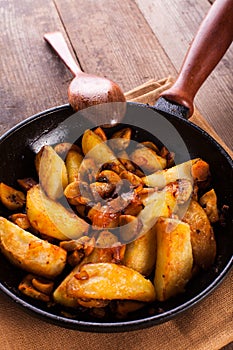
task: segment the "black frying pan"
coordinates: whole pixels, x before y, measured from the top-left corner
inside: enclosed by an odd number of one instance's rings
[[[185,119],[192,108],[192,101],[198,87],[210,72],[199,74],[198,83],[194,83],[194,76],[186,70],[183,64],[184,76],[180,75],[173,88],[165,94],[156,106],[151,108],[146,105],[127,103],[127,108],[123,123],[131,125],[134,139],[139,142],[150,139],[156,143],[163,144],[176,153],[175,163],[180,163],[188,158],[201,157],[209,163],[212,175],[212,182],[217,194],[219,208],[230,207],[225,214],[224,226],[219,224],[214,228],[217,242],[217,255],[215,263],[211,269],[201,273],[190,281],[184,294],[162,303],[154,302],[152,314],[151,306],[135,313],[129,318],[123,321],[113,319],[101,320],[91,318],[83,313],[73,318],[63,317],[59,306],[48,308],[43,304],[23,296],[18,292],[17,287],[22,277],[22,272],[11,265],[4,257],[0,254],[0,289],[26,309],[31,311],[47,320],[63,326],[87,331],[111,332],[132,330],[151,326],[168,320],[194,305],[216,288],[230,270],[233,260],[232,253],[233,232],[232,228],[233,208],[233,163],[230,157],[216,141],[200,128]],[[51,144],[73,140],[78,142],[78,138],[85,129],[93,126],[91,121],[87,119],[88,109],[75,114],[70,105],[64,105],[40,113],[19,124],[1,137],[0,142],[0,180],[12,186],[17,186],[16,179],[26,177],[29,173],[33,176],[35,152],[44,144]],[[222,31],[220,19],[224,16],[224,27],[227,23],[227,31],[222,32],[226,38],[221,54],[222,56],[232,39],[232,17],[232,0],[217,1],[207,17],[208,21],[214,16],[217,30]],[[195,88],[191,88],[192,92],[188,96],[179,93],[181,85],[185,82],[186,73],[192,81]],[[108,135],[120,126],[116,125],[112,128],[105,128]],[[2,206],[0,215],[9,215]],[[211,61],[212,69],[220,57]],[[186,84],[186,91],[190,91],[190,84]],[[203,42],[200,36],[198,42]],[[221,50],[218,43],[218,52]]]

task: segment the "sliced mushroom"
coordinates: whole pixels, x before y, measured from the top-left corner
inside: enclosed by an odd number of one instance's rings
[[[22,213],[14,213],[16,214],[12,214],[9,218],[10,220],[21,228],[25,230],[28,230],[31,226],[31,225],[26,214]]]
[[[25,191],[27,191],[32,187],[38,183],[32,178],[30,177],[27,178],[19,179],[17,181],[21,188]]]
[[[93,201],[92,193],[90,190],[89,185],[85,182],[79,181],[75,181],[71,183],[65,188],[64,193],[65,196],[68,200],[70,204],[75,205],[81,204],[86,205],[92,201]]]
[[[26,198],[24,193],[20,191],[13,188],[14,187],[9,186],[2,182],[1,184],[0,182],[0,198],[2,203],[7,209],[12,210],[17,210],[22,209],[26,202]]]
[[[51,293],[54,285],[49,282],[49,288],[45,288],[46,292],[46,293],[37,288],[38,286],[43,289],[42,285],[46,286],[36,278],[33,275],[29,274],[21,281],[18,287],[19,291],[28,296],[34,299],[36,299],[45,302],[49,302],[51,298],[50,298],[49,294]]]
[[[214,189],[211,189],[211,190],[207,192],[200,198],[199,202],[205,211],[211,223],[214,223],[218,221],[219,219],[219,217],[217,205],[217,197],[215,192]]]
[[[98,202],[99,200],[100,202],[102,198],[103,199],[109,198],[115,189],[115,185],[111,183],[97,182],[95,182],[91,184],[90,183],[90,187],[94,200]]]

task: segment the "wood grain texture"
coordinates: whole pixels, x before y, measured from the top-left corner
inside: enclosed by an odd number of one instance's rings
[[[0,133],[2,133],[20,121],[29,116],[51,107],[62,104],[67,102],[67,92],[68,84],[72,76],[62,63],[51,50],[48,45],[43,39],[44,32],[57,30],[62,30],[65,36],[64,31],[55,7],[52,1],[39,1],[33,2],[30,0],[19,1],[7,0],[1,0],[0,9],[1,17],[0,26],[1,34],[0,38],[1,64],[1,88],[0,96],[1,102]]]
[[[141,0],[135,0],[139,7],[168,56],[177,70],[179,70],[184,57],[187,50],[204,16],[208,11],[211,5],[208,1],[199,0],[195,1],[179,0],[173,0],[172,3],[168,0],[160,1],[149,0],[145,1]],[[209,123],[230,148],[233,148],[233,95],[232,82],[233,60],[233,46],[231,46],[216,68],[208,78],[201,88],[196,97],[195,102],[199,110]],[[168,69],[167,75],[170,73]]]
[[[106,0],[55,0],[59,12],[71,41],[72,41],[76,54],[84,71],[107,77],[118,83],[125,92],[151,78],[158,79],[166,75],[168,71],[175,74],[174,69],[148,24],[133,0],[124,1]]]

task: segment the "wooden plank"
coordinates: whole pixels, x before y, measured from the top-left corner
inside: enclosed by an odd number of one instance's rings
[[[48,1],[39,0],[35,2],[28,0],[21,1],[7,0],[1,0],[1,19],[0,23],[1,37],[1,91],[0,98],[1,107],[0,130],[1,134],[19,121],[33,114],[54,106],[62,104],[67,102],[67,90],[68,84],[72,76],[62,63],[53,53],[43,38],[43,34],[48,31],[59,30],[64,30],[52,0]]]
[[[184,56],[201,22],[211,5],[208,1],[199,0],[195,1],[177,0],[170,1],[170,0],[157,1],[151,0],[135,0],[159,41],[162,46],[177,70],[179,70]],[[197,106],[201,113],[230,148],[233,149],[233,140],[232,136],[233,132],[233,95],[232,82],[233,60],[233,46],[231,46],[224,57],[206,81],[199,91],[195,100]],[[168,68],[167,74],[170,73]]]
[[[175,71],[168,58],[133,0],[124,1],[106,0],[55,0],[56,4],[65,27],[82,67],[86,72],[95,74],[105,76],[115,81],[126,91],[142,83],[151,78],[158,79],[166,75],[168,71],[174,75]]]

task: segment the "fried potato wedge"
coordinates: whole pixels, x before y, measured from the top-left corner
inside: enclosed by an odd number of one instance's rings
[[[143,180],[144,184],[148,186],[162,188],[171,182],[174,182],[179,179],[184,179],[189,180],[193,182],[192,170],[192,166],[197,163],[201,159],[199,158],[195,158],[195,159],[179,164],[171,168],[158,171],[145,177],[143,177]]]
[[[65,161],[66,166],[68,175],[68,182],[71,183],[78,180],[79,178],[79,169],[81,165],[83,158],[83,154],[82,156],[81,150],[79,151],[72,149],[68,151]]]
[[[77,266],[64,281],[57,288],[54,293],[54,301],[67,306],[71,305],[75,305],[76,300],[86,298],[102,300],[112,300],[116,299],[125,300],[136,300],[140,301],[151,302],[155,300],[155,290],[153,284],[136,271],[125,266],[119,265],[112,263],[93,263],[84,265],[80,269]]]
[[[51,146],[44,146],[41,154],[39,163],[38,170],[39,181],[43,189],[50,199],[55,199],[53,200],[60,198],[63,194],[63,190],[68,184],[68,179],[66,167],[64,162]]]
[[[4,218],[0,216],[0,248],[2,252],[9,260],[13,264],[27,271],[46,278],[54,278],[60,274],[65,267],[67,254],[65,250],[39,238],[28,232],[22,229],[18,226]]]
[[[191,199],[188,209],[185,214],[182,220],[187,223],[188,223],[191,229],[191,239],[194,261],[198,266],[204,269],[208,269],[213,263],[215,259],[216,253],[216,243],[212,226],[211,225],[206,213],[199,203]]]
[[[149,172],[149,173],[153,173],[154,172],[165,168],[167,163],[165,158],[163,158],[150,148],[146,147],[142,145],[134,151],[131,153],[130,158],[136,165],[140,167],[145,174]]]
[[[26,203],[27,215],[32,227],[40,232],[49,236],[60,240],[75,239],[80,237],[85,234],[88,230],[89,225],[82,219],[73,213],[69,211],[59,203],[52,200],[46,196],[38,184],[27,192]]]
[[[114,154],[108,145],[104,142],[102,140],[99,136],[92,131],[90,130],[86,130],[83,135],[82,142],[82,148],[85,155],[94,159],[97,166],[101,166],[106,163],[112,163],[119,168],[120,173],[122,171],[126,169],[123,166]]]
[[[179,293],[184,292],[184,288],[191,277],[192,271],[193,261],[190,230],[189,225],[178,220],[165,218],[165,219],[160,218],[156,224],[157,238],[157,254],[154,283],[158,300],[163,301]]]
[[[142,236],[127,244],[123,262],[124,265],[133,269],[145,276],[148,276],[152,271],[155,265],[156,257],[156,236],[155,227],[152,227],[149,231]]]
[[[141,236],[143,234],[144,234],[150,230],[154,225],[160,216],[161,217],[170,217],[172,214],[176,206],[176,200],[172,193],[171,192],[161,191],[156,198],[156,200],[149,202],[141,211],[138,216],[138,220],[140,220],[142,224]]]

